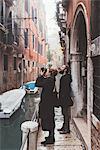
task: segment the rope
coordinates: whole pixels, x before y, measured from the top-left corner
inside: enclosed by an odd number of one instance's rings
[[[36,121],[37,111],[37,109],[35,109],[35,110],[32,117],[31,121]]]
[[[29,131],[25,136],[22,144],[20,150],[23,150],[27,139],[29,134]]]

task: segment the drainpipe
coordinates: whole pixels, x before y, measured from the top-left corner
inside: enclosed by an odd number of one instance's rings
[[[89,142],[88,146],[88,150],[91,150],[91,134],[92,120],[92,107],[93,95],[92,97],[93,90],[92,92],[93,88],[92,90],[93,86],[93,73],[92,62],[90,53],[90,49],[89,47],[89,52],[87,58],[88,56],[87,61],[87,116],[88,130],[88,137],[89,141],[88,139]],[[89,46],[90,48],[90,43]]]
[[[23,76],[24,78],[23,71],[24,71],[23,64],[23,57],[22,55],[21,66],[21,86],[23,86]]]
[[[65,39],[66,47],[66,62],[68,63],[70,60],[69,49],[70,47],[69,46],[69,42],[70,38],[69,40],[70,37],[68,35],[68,31],[66,29],[66,35]]]

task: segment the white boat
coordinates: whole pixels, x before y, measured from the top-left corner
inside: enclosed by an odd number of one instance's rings
[[[38,92],[38,87],[35,86],[35,81],[31,81],[26,83],[20,88],[22,88],[26,90],[27,94],[34,94]]]
[[[13,113],[20,107],[22,100],[26,93],[24,89],[15,89],[8,91],[4,93],[1,95],[0,96],[0,118],[10,118]]]

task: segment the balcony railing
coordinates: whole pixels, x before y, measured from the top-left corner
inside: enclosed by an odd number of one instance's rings
[[[17,23],[16,26],[14,23],[14,31],[12,31],[12,22],[9,23],[8,21],[6,24],[6,29],[4,25],[0,24],[0,41],[1,43],[11,45],[16,43],[17,47],[19,44],[19,31]]]
[[[0,23],[0,50],[1,50],[5,47],[4,43],[6,39],[5,40],[5,35],[6,31],[5,27]]]
[[[8,33],[6,33],[1,30],[0,31],[0,43],[8,45],[11,45],[16,43],[17,47],[19,44],[19,37],[16,36],[15,38],[14,34],[10,31],[10,33],[8,30]]]
[[[58,25],[63,33],[66,33],[66,14],[64,10],[61,2],[58,2],[56,7],[57,13],[56,11],[56,16],[58,24]]]

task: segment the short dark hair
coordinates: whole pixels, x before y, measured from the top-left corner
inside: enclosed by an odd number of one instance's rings
[[[47,71],[47,68],[44,69],[44,75]]]
[[[43,73],[44,71],[44,75],[47,71],[47,68],[42,67],[41,70]]]
[[[66,73],[69,73],[70,72],[70,68],[67,64],[65,68],[66,69],[64,69]]]
[[[58,73],[59,72],[55,69],[50,69],[49,71],[51,75],[52,76],[56,76]]]
[[[45,68],[43,66],[41,69],[42,73],[43,72]]]

